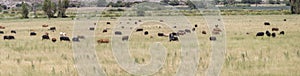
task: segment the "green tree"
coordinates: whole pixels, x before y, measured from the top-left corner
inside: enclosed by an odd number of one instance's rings
[[[192,1],[188,0],[187,1],[186,3],[190,9],[196,9],[196,7]]]
[[[169,4],[170,0],[164,0],[160,1],[161,3],[165,4]]]
[[[43,7],[42,8],[46,15],[47,15],[49,19],[54,17],[54,15],[56,12],[57,11],[55,3],[51,2],[51,0],[45,0],[43,4]]]
[[[179,5],[179,1],[177,0],[172,0],[174,1],[170,1],[169,4],[170,5],[174,6]]]
[[[23,1],[21,7],[22,5],[22,18],[30,18],[28,16],[29,12],[28,5],[25,3]]]
[[[291,8],[291,13],[294,14],[300,14],[300,0],[290,0]]]
[[[69,0],[62,0],[64,1],[59,0],[58,5],[58,17],[64,18],[67,17],[65,13],[69,6]]]

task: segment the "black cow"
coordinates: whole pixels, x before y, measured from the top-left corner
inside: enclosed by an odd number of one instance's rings
[[[283,21],[287,21],[285,18]]]
[[[284,35],[285,33],[286,32],[282,31],[278,34],[280,35]]]
[[[30,36],[35,36],[38,35],[34,32],[30,32]]]
[[[192,27],[192,31],[195,31],[197,29],[193,28]]]
[[[216,41],[218,39],[216,37],[212,36],[208,39],[210,39],[210,41]]]
[[[195,23],[195,27],[198,27],[197,23],[196,25]]]
[[[56,27],[50,27],[49,31],[50,30],[54,32],[55,30],[56,32]]]
[[[103,33],[107,32],[107,29],[105,29],[102,31]]]
[[[43,35],[42,38],[42,40],[46,39],[49,40],[51,38],[47,35]]]
[[[142,28],[138,28],[137,27],[136,32],[143,31],[143,29]]]
[[[15,33],[16,35],[16,31],[15,30],[11,30],[11,33]]]
[[[116,30],[115,35],[122,35],[122,32],[118,31],[117,32]]]
[[[3,39],[6,40],[11,40],[15,39],[15,37],[10,35],[8,36],[3,36]]]
[[[0,34],[4,34],[4,31],[0,31]]]
[[[270,23],[268,22],[264,22],[264,25],[270,25]]]
[[[145,30],[144,35],[148,35],[149,34],[147,30],[146,32]]]
[[[89,30],[95,30],[95,27],[89,27]]]
[[[70,41],[69,37],[63,36],[61,38],[60,36],[60,41]]]
[[[164,33],[158,33],[158,36],[164,36]]]
[[[108,24],[112,24],[109,22],[105,23]]]
[[[276,33],[272,33],[272,35],[271,33],[272,37],[276,37]]]
[[[271,34],[267,29],[266,34],[269,38],[271,35]]]
[[[129,37],[130,36],[123,36],[122,39],[122,41],[128,41]]]
[[[207,32],[206,31],[202,31],[202,34],[207,34]]]
[[[175,36],[174,33],[170,33],[169,36],[169,41],[178,41],[178,37]]]
[[[259,32],[255,35],[258,36],[264,36],[264,32]]]

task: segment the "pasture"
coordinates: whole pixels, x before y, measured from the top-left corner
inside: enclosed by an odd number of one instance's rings
[[[228,16],[223,16],[224,23],[226,30],[226,42],[226,50],[225,61],[220,75],[225,76],[270,76],[268,75],[277,76],[300,76],[300,41],[299,43],[300,37],[299,31],[300,25],[300,15],[230,15]],[[54,43],[49,40],[42,40],[41,38],[45,31],[49,33],[50,38],[59,38],[59,32],[65,32],[71,39],[74,20],[70,18],[64,18],[62,19],[58,18],[56,19],[29,19],[1,20],[0,26],[5,26],[6,28],[0,30],[5,32],[5,34],[0,34],[0,76],[48,76],[52,75],[57,76],[77,76],[78,74],[74,64],[72,46],[72,42],[58,41]],[[172,31],[168,26],[160,23],[151,22],[140,25],[150,32],[149,35],[143,35],[143,32],[133,32],[129,40],[130,42],[130,52],[136,63],[145,64],[150,62],[149,44],[153,42],[160,42],[167,48],[167,57],[163,68],[153,75],[158,76],[170,76],[175,74],[180,64],[180,42],[176,41],[169,42],[168,37],[159,37],[156,35],[159,31],[167,34]],[[128,73],[119,66],[113,55],[111,43],[97,43],[96,40],[106,38],[111,40],[112,30],[108,30],[105,34],[101,31],[106,28],[113,28],[118,24],[117,19],[101,18],[97,23],[95,43],[97,56],[102,68],[108,76],[133,76]],[[197,76],[204,76],[207,68],[208,68],[209,62],[211,56],[210,52],[211,48],[211,41],[209,41],[210,34],[205,19],[201,16],[188,16],[187,18],[191,23],[190,27],[194,27],[194,23],[198,25],[196,31],[199,45],[201,52],[199,52],[200,58],[197,72]],[[255,37],[257,32],[264,32],[267,30],[271,31],[275,27],[286,32],[286,35],[278,35],[274,38],[265,36],[263,37]],[[4,40],[2,39],[4,35],[11,35],[15,36],[15,40]],[[43,24],[57,27],[55,32],[48,31],[49,27],[42,27]],[[30,31],[34,31],[37,32],[37,36],[29,36]],[[272,25],[266,27],[263,23],[268,20]],[[10,33],[10,30],[16,30],[16,34]],[[201,34],[202,31],[207,31],[208,35]],[[159,29],[155,26],[160,26],[163,27]],[[110,25],[105,24],[109,21]],[[287,19],[287,21],[283,21],[283,19]],[[153,39],[149,37],[153,35]]]

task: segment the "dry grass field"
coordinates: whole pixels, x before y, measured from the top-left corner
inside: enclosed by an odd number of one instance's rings
[[[300,40],[300,15],[235,15],[233,16],[223,16],[226,32],[226,50],[225,61],[220,75],[223,76],[300,76],[300,42],[296,40]],[[5,20],[1,20],[0,25],[6,27],[6,29],[0,29],[0,30],[5,32],[5,34],[0,34],[0,76],[78,76],[78,74],[74,64],[72,46],[72,42],[63,42],[59,41],[54,43],[49,40],[41,40],[41,36],[46,32],[49,32],[50,37],[59,38],[59,32],[66,32],[67,36],[71,37],[74,21],[69,18],[61,19],[27,19]],[[180,64],[180,42],[169,42],[167,37],[157,37],[155,33],[160,32],[168,33],[172,31],[163,24],[153,22],[155,23],[146,23],[140,26],[143,27],[150,27],[145,29],[149,31],[150,35],[145,36],[140,32],[133,32],[132,37],[129,39],[130,43],[130,52],[135,61],[141,64],[145,64],[150,62],[150,54],[148,50],[149,44],[152,42],[161,42],[167,48],[167,57],[163,68],[153,75],[156,76],[171,76],[175,74]],[[204,76],[207,68],[208,68],[210,57],[211,44],[209,40],[210,33],[205,35],[201,34],[201,31],[209,31],[205,19],[201,16],[194,17],[190,16],[186,18],[192,23],[191,28],[194,24],[198,24],[196,31],[201,52],[199,53],[200,57],[197,74],[197,76]],[[95,40],[96,46],[96,51],[99,61],[106,74],[109,76],[132,76],[120,67],[115,59],[111,48],[112,44],[98,43]],[[107,38],[111,38],[112,31],[110,30],[106,33],[102,33],[103,28],[114,28],[118,23],[116,19],[103,18],[99,20],[96,31],[96,39]],[[278,27],[280,31],[285,31],[286,35],[278,35],[274,38],[270,37],[255,37],[257,32],[263,32],[274,27]],[[41,26],[46,23],[50,26],[54,26],[58,29],[56,32],[52,32]],[[11,35],[15,36],[16,40],[4,40],[2,39],[4,35]],[[37,32],[37,36],[29,36],[30,31],[33,31]],[[264,21],[268,21],[272,24],[269,26],[263,26]],[[11,34],[9,30],[16,30],[17,34]],[[157,25],[164,27],[160,29],[154,28]],[[107,20],[113,23],[110,25],[106,24]],[[287,19],[287,21],[283,21],[283,19]],[[246,34],[248,31],[249,35]],[[152,40],[150,37],[152,35]]]

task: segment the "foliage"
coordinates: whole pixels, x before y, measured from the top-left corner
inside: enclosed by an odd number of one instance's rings
[[[43,4],[43,8],[42,8],[44,12],[48,17],[49,19],[54,17],[54,15],[56,12],[57,11],[55,3],[51,2],[51,0],[45,0]]]
[[[22,18],[30,18],[28,16],[29,12],[28,5],[26,3],[22,2]]]

